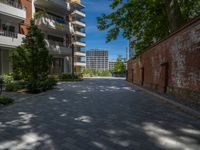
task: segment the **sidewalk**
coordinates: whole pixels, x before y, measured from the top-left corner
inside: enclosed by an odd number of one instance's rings
[[[200,119],[200,102],[195,104],[192,101],[180,99],[175,97],[175,96],[159,93],[157,93],[159,92],[148,88],[142,87],[135,84],[131,83],[127,81],[130,84],[136,87],[141,90],[145,91],[147,93],[159,98],[160,99],[168,103],[173,105],[178,108],[182,111],[186,112],[195,117]]]

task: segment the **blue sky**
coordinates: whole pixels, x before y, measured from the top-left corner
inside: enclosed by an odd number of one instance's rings
[[[96,17],[101,16],[102,13],[108,13],[112,11],[109,6],[111,1],[109,0],[82,0],[82,3],[86,6],[85,10],[86,14],[86,18],[85,20],[87,25],[86,30],[86,32],[87,36],[85,40],[87,45],[86,48],[86,50],[93,49],[91,48],[96,48],[105,49],[109,51],[109,60],[117,58],[118,55],[123,55],[121,56],[125,57],[127,41],[120,36],[117,40],[106,43],[106,31],[99,31],[96,26],[97,26],[97,24]]]

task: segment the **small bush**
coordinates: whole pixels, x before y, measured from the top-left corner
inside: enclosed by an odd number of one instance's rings
[[[7,105],[13,103],[15,101],[13,99],[5,96],[0,96],[0,104],[5,105]]]
[[[59,75],[48,75],[48,77],[50,80],[59,81]]]
[[[38,93],[43,92],[48,90],[53,89],[54,85],[55,86],[57,82],[55,79],[51,78],[41,81],[30,81],[27,85],[28,90],[32,93]]]
[[[14,83],[7,83],[5,86],[5,90],[9,92],[11,92],[15,91],[15,87]]]
[[[3,81],[5,84],[10,83],[13,81],[13,77],[12,74],[3,74],[3,78],[2,76],[3,80]]]
[[[27,87],[27,82],[23,81],[18,81],[14,82],[11,82],[6,84],[5,86],[5,90],[11,92],[15,92],[19,90],[21,90]]]
[[[60,75],[59,78],[60,81],[82,81],[83,79],[82,75],[74,75],[74,76],[71,74],[65,74],[67,73]]]

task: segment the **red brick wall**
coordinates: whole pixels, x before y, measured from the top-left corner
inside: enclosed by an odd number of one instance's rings
[[[185,98],[189,98],[196,99],[200,100],[200,39],[200,18],[197,18],[186,25],[178,31],[170,35],[166,38],[147,49],[137,58],[128,61],[128,81],[136,83],[141,85],[142,79],[142,68],[144,68],[144,80],[143,85],[160,91],[165,93],[165,88],[167,93],[171,93]],[[132,75],[132,70],[134,70],[134,75]]]
[[[23,6],[26,11],[26,18],[24,22],[22,24],[21,22],[20,29],[20,33],[23,34],[27,34],[28,30],[27,29],[30,23],[30,21],[32,18],[32,0],[21,0],[22,8]]]

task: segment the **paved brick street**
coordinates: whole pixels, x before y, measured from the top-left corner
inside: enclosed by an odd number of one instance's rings
[[[53,90],[35,97],[11,105],[0,110],[0,149],[17,150],[31,149],[38,150],[155,150],[159,149],[188,150],[200,150],[200,121],[187,115],[168,104],[164,103],[160,100],[140,90],[123,80],[117,79],[86,79],[82,82],[70,83],[63,83]]]

